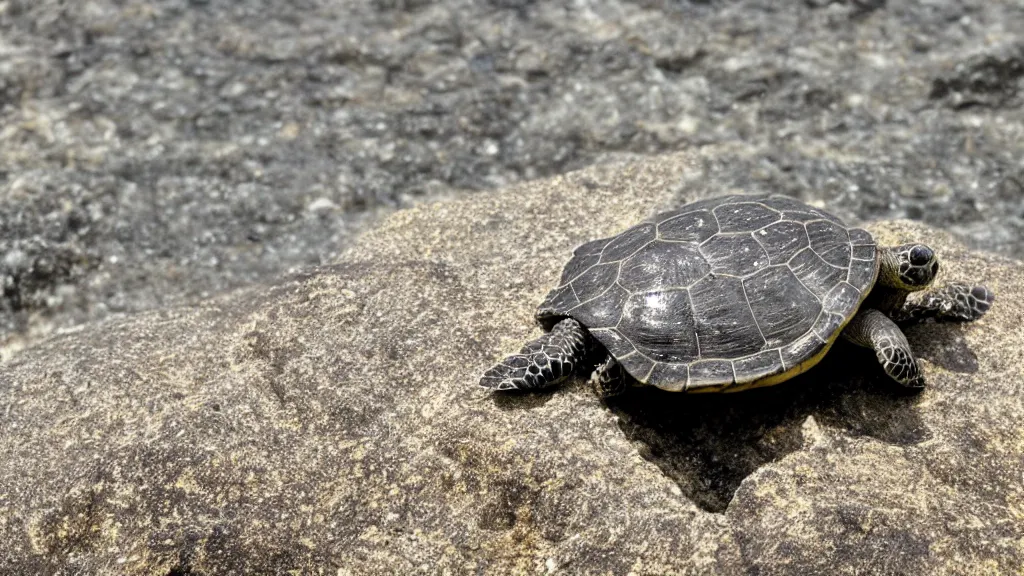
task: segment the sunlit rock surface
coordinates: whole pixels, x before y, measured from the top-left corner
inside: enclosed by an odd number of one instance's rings
[[[929,387],[917,396],[896,388],[878,368],[871,353],[839,343],[819,367],[782,386],[731,395],[685,396],[642,389],[603,405],[578,379],[555,391],[521,396],[492,395],[475,387],[482,370],[538,332],[531,315],[577,243],[616,232],[681,198],[696,200],[705,162],[738,151],[711,147],[628,165],[611,165],[393,214],[333,264],[272,285],[230,293],[195,306],[149,312],[48,339],[0,368],[0,574],[461,573],[979,574],[1012,572],[1024,564],[1024,462],[1024,264],[966,250],[945,233],[905,222],[868,225],[882,243],[927,238],[943,258],[941,278],[985,282],[998,298],[987,317],[967,326],[925,324],[911,331],[909,340],[922,359]]]

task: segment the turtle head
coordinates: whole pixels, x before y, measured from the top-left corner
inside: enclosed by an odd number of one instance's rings
[[[935,252],[927,245],[916,243],[910,243],[883,250],[882,267],[880,280],[887,285],[909,291],[916,291],[928,287],[933,281],[938,273],[939,265]]]

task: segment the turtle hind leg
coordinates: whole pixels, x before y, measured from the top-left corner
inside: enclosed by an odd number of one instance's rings
[[[551,331],[528,343],[516,354],[506,358],[484,373],[480,381],[482,387],[494,390],[531,390],[545,388],[559,383],[569,376],[586,357],[587,337],[585,330],[575,319],[567,318],[555,324]]]
[[[620,364],[608,353],[604,361],[597,365],[589,380],[590,385],[592,386],[596,394],[601,398],[606,398],[622,394],[627,389],[628,385],[626,376]]]
[[[960,283],[951,283],[940,289],[927,292],[918,302],[908,303],[894,315],[899,322],[914,322],[932,318],[938,321],[967,322],[977,320],[985,314],[994,302],[994,293],[983,285],[972,286]]]
[[[920,388],[924,386],[924,379],[906,337],[894,321],[878,310],[868,309],[860,312],[852,319],[843,332],[843,337],[855,344],[873,349],[879,362],[890,377],[901,385],[912,388]]]

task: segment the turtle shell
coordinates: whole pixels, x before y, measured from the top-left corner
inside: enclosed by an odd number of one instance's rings
[[[549,327],[557,318],[572,317],[585,326],[637,381],[671,391],[701,391],[730,390],[777,383],[811,367],[823,356],[869,292],[878,274],[877,247],[867,230],[849,228],[831,214],[786,196],[736,195],[699,201],[658,215],[615,236],[590,242],[578,247],[563,271],[559,286],[552,290],[538,310],[538,319]]]

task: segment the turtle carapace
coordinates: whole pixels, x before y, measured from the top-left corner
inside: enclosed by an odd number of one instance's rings
[[[649,385],[670,391],[702,392],[731,391],[780,383],[816,365],[840,335],[856,344],[873,349],[886,374],[903,386],[923,387],[923,376],[899,324],[931,318],[941,321],[973,321],[985,314],[995,298],[986,287],[952,283],[909,304],[908,294],[929,288],[940,267],[933,249],[919,243],[879,248],[867,230],[850,227],[823,210],[786,196],[734,195],[698,201],[658,215],[616,235],[580,245],[565,266],[559,283],[539,307],[535,318],[548,331],[486,372],[479,384],[495,390],[534,389],[558,383],[579,367],[594,349],[603,356],[590,380],[602,397],[620,393],[629,385]]]

